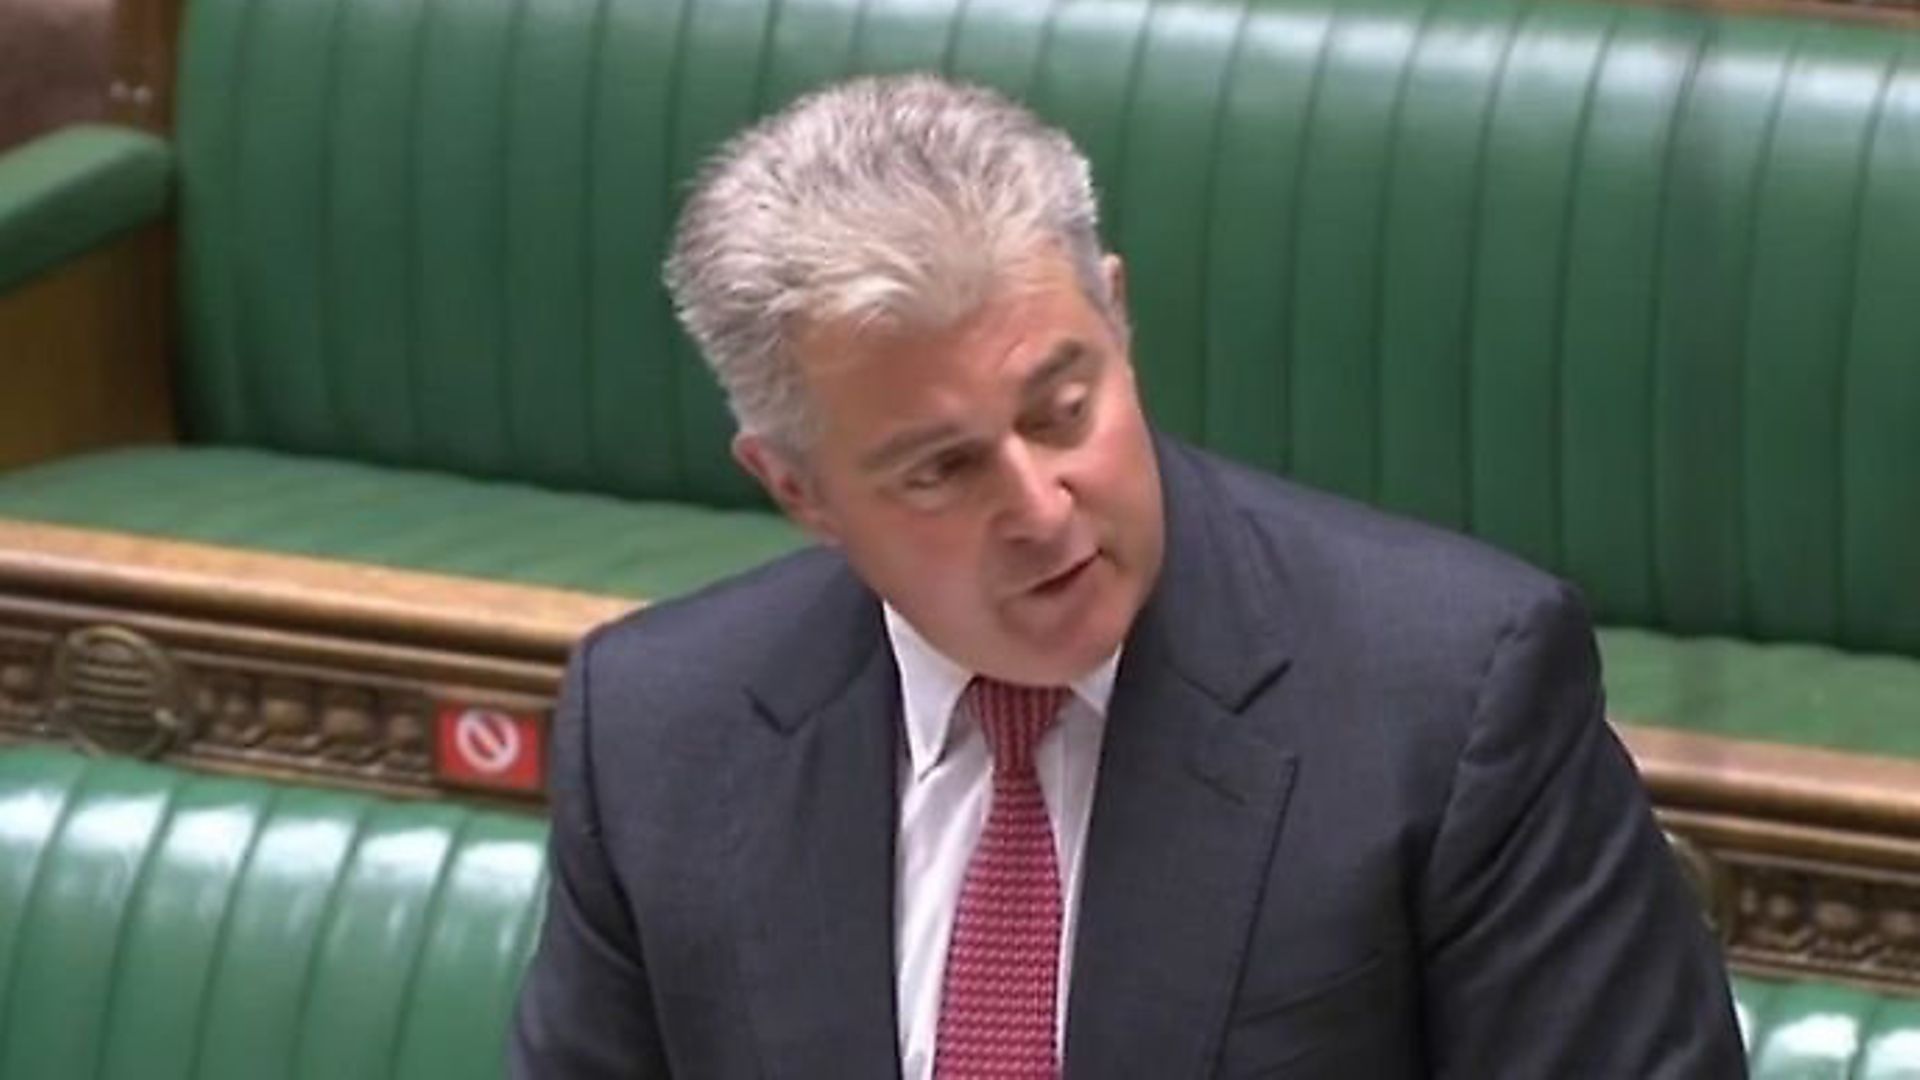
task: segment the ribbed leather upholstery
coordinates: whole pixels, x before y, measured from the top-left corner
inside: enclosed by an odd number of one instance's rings
[[[501,1048],[518,976],[533,946],[542,886],[544,826],[535,819],[211,777],[123,761],[93,760],[51,750],[0,750],[0,1078],[7,1080],[344,1080],[480,1078],[504,1075]]]
[[[935,66],[1018,93],[1074,132],[1096,163],[1112,242],[1132,260],[1143,380],[1159,422],[1256,463],[1482,535],[1576,579],[1607,622],[1920,654],[1920,111],[1920,55],[1913,36],[1879,28],[1641,6],[1504,0],[704,0],[680,4],[624,0],[193,0],[179,98],[191,428],[202,438],[635,495],[737,505],[751,496],[724,452],[728,423],[694,356],[673,329],[656,273],[677,195],[701,155],[742,123],[805,88],[849,72]]]
[[[1681,728],[1734,738],[1790,743],[1863,753],[1920,758],[1920,664],[1901,656],[1846,653],[1821,644],[1758,644],[1722,638],[1679,638],[1630,627],[1601,627],[1598,633],[1609,714],[1615,721]]]
[[[166,208],[172,164],[170,146],[152,134],[102,125],[73,125],[28,142],[0,157],[0,293],[113,237],[159,220]]]
[[[543,879],[543,826],[537,819],[208,776],[121,760],[95,760],[49,749],[0,749],[0,1080],[479,1080],[503,1074],[502,1051],[512,998],[537,928]],[[1734,990],[1756,1080],[1907,1080],[1920,1075],[1920,1002],[1826,985],[1738,978]]]
[[[752,56],[697,67],[679,51],[682,4],[569,0],[290,0],[196,0],[187,7],[179,97],[188,410],[194,431],[207,438],[637,495],[740,504],[751,487],[724,453],[731,426],[695,356],[674,337],[657,272],[678,184],[713,137],[747,118],[745,96],[734,102],[690,84],[713,79],[753,82]],[[727,3],[694,5],[694,19],[740,29]]]
[[[0,478],[0,515],[248,548],[645,598],[682,594],[805,543],[800,532],[775,514],[557,492],[521,484],[235,448],[136,448],[66,459]],[[1695,731],[1920,758],[1920,727],[1911,722],[1915,702],[1920,700],[1920,665],[1904,657],[1848,654],[1820,644],[1761,645],[1720,638],[1680,639],[1643,629],[1614,626],[1599,631],[1610,711],[1618,720],[1686,727]]]
[[[1920,999],[1888,996],[1826,984],[1735,978],[1736,1007],[1747,1044],[1752,1080],[1913,1080],[1920,1075]]]
[[[552,491],[517,482],[472,480],[456,476],[240,448],[132,448],[62,460],[14,473],[0,480],[0,515],[230,546],[642,598],[675,596],[801,546],[800,531],[776,514]]]

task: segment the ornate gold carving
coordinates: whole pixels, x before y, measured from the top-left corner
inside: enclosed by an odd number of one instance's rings
[[[424,688],[372,685],[370,680],[345,673],[306,677],[271,668],[247,672],[229,664],[203,671],[194,705],[206,732],[194,751],[202,755],[318,773],[430,787],[434,784],[424,716],[429,709],[429,696]]]
[[[479,677],[464,654],[421,654],[423,659],[452,668],[452,678],[427,665],[396,664],[392,649],[335,639],[263,638],[245,629],[162,622],[151,624],[130,616],[125,624],[83,620],[64,623],[32,611],[8,611],[0,595],[0,737],[77,741],[95,751],[172,760],[226,771],[307,777],[317,781],[428,795],[452,793],[434,767],[434,716],[445,701],[539,713],[550,698],[527,686],[524,665],[496,683]],[[559,664],[541,682],[557,685]]]
[[[119,626],[88,626],[67,634],[54,656],[47,710],[48,721],[94,750],[146,758],[156,757],[182,738],[187,726],[180,707],[182,687],[173,661],[147,637]]]
[[[1730,924],[1724,928],[1732,959],[1764,967],[1834,975],[1878,983],[1920,984],[1920,875],[1893,874],[1834,864],[1793,864],[1735,857],[1725,862],[1735,882],[1736,899]]]
[[[1710,926],[1717,930],[1725,924],[1727,916],[1728,894],[1726,876],[1719,863],[1706,853],[1702,847],[1684,836],[1668,831],[1665,836],[1685,878],[1692,889]]]
[[[45,636],[19,637],[0,637],[0,730],[13,730],[31,734],[45,734],[47,729],[44,713],[44,697],[47,683],[46,674],[51,654],[50,638]]]
[[[29,658],[9,658],[0,662],[0,693],[9,701],[26,701],[37,696],[41,673]]]
[[[1876,929],[1887,961],[1893,966],[1904,971],[1920,972],[1920,889],[1891,899],[1877,912]]]
[[[216,771],[302,779],[397,793],[538,801],[539,792],[526,782],[478,793],[439,760],[442,716],[472,708],[500,710],[519,718],[534,739],[528,760],[540,760],[542,716],[552,703],[571,642],[588,627],[633,606],[622,599],[20,522],[0,521],[0,741],[85,739],[98,748],[151,755]]]

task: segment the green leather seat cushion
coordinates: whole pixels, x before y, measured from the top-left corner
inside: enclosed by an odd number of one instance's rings
[[[1914,722],[1916,703],[1920,703],[1920,660],[1895,655],[1849,653],[1819,645],[1754,643],[1721,638],[1681,638],[1634,628],[1606,627],[1600,633],[1610,714],[1619,720],[1686,729],[1705,734],[1920,758],[1920,725]]]
[[[442,474],[236,448],[154,447],[100,453],[0,475],[0,516],[452,574],[652,599],[684,593],[801,545],[803,535],[772,512],[730,511],[548,491],[517,483],[479,481]],[[1601,628],[1611,713],[1622,719],[1731,736],[1920,757],[1920,728],[1903,720],[1920,697],[1920,661],[1798,645],[1764,645],[1721,639],[1688,639],[1632,628]]]
[[[1737,976],[1734,981],[1736,1003],[1754,1080],[1915,1080],[1920,1077],[1920,1001],[1816,982],[1790,982]]]
[[[151,447],[99,453],[0,475],[0,516],[450,574],[647,598],[679,594],[803,544],[803,535],[772,512],[730,511],[550,491],[515,482],[478,481],[443,474],[237,448]]]
[[[437,1079],[501,1077],[503,1040],[520,973],[534,945],[543,886],[543,821],[439,803],[409,803],[191,773],[175,769],[38,748],[0,750],[0,1077],[131,1080],[251,1080],[271,1076]]]
[[[244,1080],[266,1075],[420,1078],[499,1076],[511,1000],[537,928],[543,879],[544,823],[533,818],[202,775],[166,767],[34,748],[0,750],[0,1076]],[[1920,1002],[1825,984],[1736,978],[1737,1006],[1756,1080],[1829,1077],[1880,1080],[1920,1077]]]

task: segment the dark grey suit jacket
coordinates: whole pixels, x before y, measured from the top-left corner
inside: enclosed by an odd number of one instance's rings
[[[1110,709],[1087,848],[1064,1060],[1068,1078],[1325,1077],[1722,1078],[1746,1073],[1720,956],[1655,827],[1629,760],[1604,722],[1591,630],[1577,598],[1557,581],[1475,543],[1296,487],[1162,439],[1159,446],[1168,518],[1166,566],[1126,645]],[[600,629],[577,652],[555,729],[553,875],[544,932],[521,994],[510,1059],[516,1077],[873,1078],[897,1076],[892,935],[899,687],[877,600],[834,553],[813,550]]]

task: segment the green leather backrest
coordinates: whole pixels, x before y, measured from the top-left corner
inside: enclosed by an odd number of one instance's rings
[[[535,819],[206,776],[122,761],[97,761],[49,750],[0,750],[0,1080],[340,1080],[481,1078],[503,1075],[502,1047],[518,977],[536,934],[542,884],[544,825]]]
[[[544,880],[543,825],[537,819],[209,776],[119,760],[96,760],[50,749],[0,749],[0,1080],[442,1080],[499,1077],[512,1000],[537,929]],[[1738,1008],[1756,1078],[1908,1080],[1920,1075],[1920,1002],[1820,984],[1736,978]]]
[[[190,0],[180,99],[188,420],[198,436],[709,504],[752,500],[724,448],[731,426],[697,359],[675,330],[655,273],[685,178],[716,141],[801,90],[849,72],[933,67],[1008,90],[1070,129],[1095,161],[1110,242],[1130,259],[1143,381],[1158,422],[1249,461],[1480,535],[1579,581],[1603,620],[1664,629],[1816,641],[1920,656],[1920,55],[1913,32],[1642,5],[1497,0]]]
[[[1753,1080],[1911,1080],[1920,1079],[1920,998],[1891,996],[1818,982],[1791,982],[1742,977],[1734,979],[1736,1001]]]

